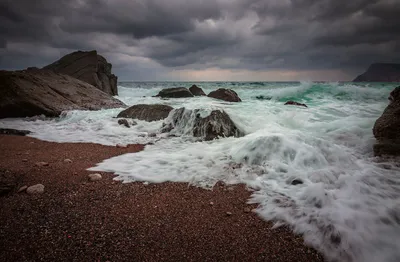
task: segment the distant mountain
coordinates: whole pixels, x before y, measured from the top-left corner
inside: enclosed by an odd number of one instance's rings
[[[400,64],[388,63],[374,63],[368,68],[366,72],[360,75],[355,79],[354,78],[353,82],[400,82]]]

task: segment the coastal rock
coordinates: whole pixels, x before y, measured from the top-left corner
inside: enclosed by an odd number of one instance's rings
[[[400,82],[400,64],[386,63],[374,63],[368,68],[366,72],[360,75],[352,81],[355,82]]]
[[[169,88],[161,90],[156,97],[169,98],[179,98],[192,97],[194,96],[187,88],[183,87],[179,87],[175,88]]]
[[[118,122],[119,125],[123,125],[128,128],[130,128],[130,126],[127,120],[128,119],[119,119]]]
[[[203,90],[199,87],[195,85],[192,85],[189,89],[190,92],[195,96],[206,96],[206,95]]]
[[[72,110],[96,110],[123,107],[125,106],[122,102],[97,89],[91,85],[69,76],[52,72],[47,70],[27,70],[23,71],[0,71],[0,118],[13,117],[29,117],[39,115],[43,115],[51,117],[59,116],[63,111]]]
[[[111,73],[112,65],[102,56],[97,54],[97,51],[93,50],[88,52],[80,51],[74,52],[66,55],[57,61],[43,68],[59,73],[65,74],[90,84],[102,91],[113,96],[118,95],[117,84],[117,77]]]
[[[8,128],[0,128],[0,134],[7,135],[9,135],[24,136],[31,133],[30,131],[26,130],[6,129]]]
[[[173,110],[172,114],[163,125],[161,132],[170,132],[173,130],[178,133],[183,134],[190,134],[196,137],[200,137],[207,141],[219,138],[220,137],[239,137],[243,135],[241,131],[236,126],[229,116],[225,111],[216,110],[212,111],[209,115],[203,118],[201,117],[198,109],[194,110],[188,110],[184,108]]]
[[[283,105],[292,105],[306,107],[307,109],[307,105],[305,104],[300,103],[293,101],[288,101]]]
[[[36,185],[31,186],[26,189],[26,192],[29,194],[40,194],[44,193],[44,185],[40,184],[36,184]]]
[[[378,142],[374,147],[374,152],[376,156],[385,155],[400,155],[400,86],[394,89],[390,94],[389,99],[390,100],[389,104],[384,111],[381,117],[377,119],[373,128],[373,133]]]
[[[208,94],[208,98],[209,97],[217,99],[222,100],[229,102],[241,102],[241,100],[236,92],[230,89],[228,89],[220,88],[220,89],[213,91]]]
[[[138,119],[141,120],[148,121],[148,122],[161,120],[166,118],[173,109],[173,108],[167,105],[157,104],[145,105],[147,104],[139,104],[131,107],[119,113],[117,117],[130,118]]]
[[[102,178],[101,174],[96,173],[94,174],[90,174],[88,175],[89,181],[93,181],[92,182],[101,180]]]

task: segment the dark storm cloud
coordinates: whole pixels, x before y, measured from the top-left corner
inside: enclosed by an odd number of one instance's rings
[[[396,0],[209,0],[198,1],[178,0],[117,0],[113,1],[103,0],[3,0],[0,4],[0,68],[15,68],[50,63],[59,56],[77,49],[84,50],[96,49],[108,57],[122,74],[129,75],[129,67],[136,68],[131,70],[131,79],[135,79],[138,75],[154,75],[147,72],[153,70],[165,76],[171,68],[185,69],[204,69],[214,67],[226,69],[267,70],[297,70],[342,69],[362,72],[371,62],[400,62],[400,23],[398,17],[400,10],[400,1]]]

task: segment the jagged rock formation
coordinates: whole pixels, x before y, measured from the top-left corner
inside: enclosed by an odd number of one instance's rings
[[[381,117],[377,119],[373,128],[373,133],[378,142],[378,143],[374,145],[374,152],[376,156],[385,155],[400,155],[400,86],[394,89],[390,94],[389,98],[390,102],[384,111]]]
[[[206,95],[203,90],[199,87],[195,85],[192,85],[189,89],[190,92],[195,96],[206,96]]]
[[[125,107],[125,105],[120,101],[99,90],[93,86],[70,76],[57,73],[47,70],[31,69],[20,71],[0,71],[0,118],[13,117],[27,117],[39,115],[43,115],[52,117],[60,115],[62,111],[71,110],[95,110],[112,108]]]
[[[178,134],[182,135],[192,135],[195,137],[200,137],[206,141],[216,139],[220,137],[232,137],[230,136],[239,137],[243,135],[243,134],[236,126],[229,116],[225,111],[216,110],[212,111],[209,115],[204,118],[200,116],[200,109],[192,110],[188,110],[184,108],[180,108],[173,111],[164,123],[161,132],[169,132],[173,131]]]
[[[179,98],[192,97],[194,96],[187,88],[183,87],[178,87],[176,88],[167,88],[160,91],[156,96],[156,97],[169,98]]]
[[[118,95],[117,84],[117,77],[111,73],[112,65],[102,56],[97,54],[97,50],[85,52],[81,51],[74,52],[63,57],[57,61],[43,68],[59,73],[65,74],[73,77],[90,84],[96,87],[104,92],[113,96]]]
[[[148,122],[161,120],[167,118],[169,114],[173,109],[173,108],[167,105],[157,104],[152,104],[148,105],[144,104],[139,104],[128,108],[118,114],[117,118],[130,118],[148,121]]]
[[[353,82],[400,82],[400,64],[382,63],[374,63],[368,68],[366,72],[360,75],[355,79],[354,78]]]
[[[209,97],[217,99],[222,100],[229,102],[241,102],[241,100],[237,93],[234,91],[230,89],[228,89],[220,88],[220,89],[213,91],[208,94],[208,98]]]

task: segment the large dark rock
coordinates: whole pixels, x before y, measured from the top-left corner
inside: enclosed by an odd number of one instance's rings
[[[180,108],[173,111],[167,122],[163,124],[162,132],[170,132],[173,130],[177,133],[181,134],[192,135],[195,137],[200,137],[206,141],[216,139],[220,137],[232,137],[230,136],[239,137],[243,135],[243,134],[236,126],[225,111],[215,110],[210,113],[207,117],[202,118],[200,115],[200,110],[188,110],[184,108]]]
[[[39,115],[43,115],[52,117],[60,115],[62,111],[73,110],[94,110],[124,107],[126,106],[120,101],[99,90],[93,86],[70,76],[61,74],[46,70],[31,69],[23,71],[0,71],[0,118],[13,117],[27,117]]]
[[[288,101],[283,105],[292,105],[306,107],[307,109],[307,105],[305,104],[300,103],[293,101]]]
[[[400,82],[400,64],[386,63],[374,63],[368,68],[366,72],[360,75],[355,79],[354,78],[353,82]]]
[[[169,98],[179,98],[192,97],[194,96],[187,88],[183,87],[179,87],[175,88],[169,88],[161,90],[156,97]]]
[[[209,97],[213,98],[230,102],[241,102],[241,100],[235,91],[228,89],[220,88],[220,89],[213,91],[208,94],[208,98]]]
[[[31,133],[30,131],[26,130],[9,129],[7,128],[0,128],[0,134],[5,135],[12,135],[21,136],[25,136]]]
[[[390,94],[389,99],[390,100],[389,104],[384,111],[381,117],[377,119],[373,128],[373,133],[378,142],[374,147],[375,155],[400,155],[400,86],[394,89]]]
[[[97,51],[90,51],[86,52],[78,51],[67,55],[55,62],[43,68],[45,69],[52,70],[56,72],[68,75],[90,84],[96,87],[104,92],[113,96],[118,94],[117,85],[117,77],[111,73],[112,65],[102,56],[97,54]]]
[[[190,92],[195,96],[206,96],[206,95],[203,90],[199,87],[195,85],[192,85],[189,89]]]
[[[117,118],[130,118],[142,120],[151,122],[152,121],[156,121],[161,120],[167,118],[169,114],[173,109],[173,108],[167,105],[155,104],[145,105],[147,104],[139,104],[128,108],[118,114]]]

